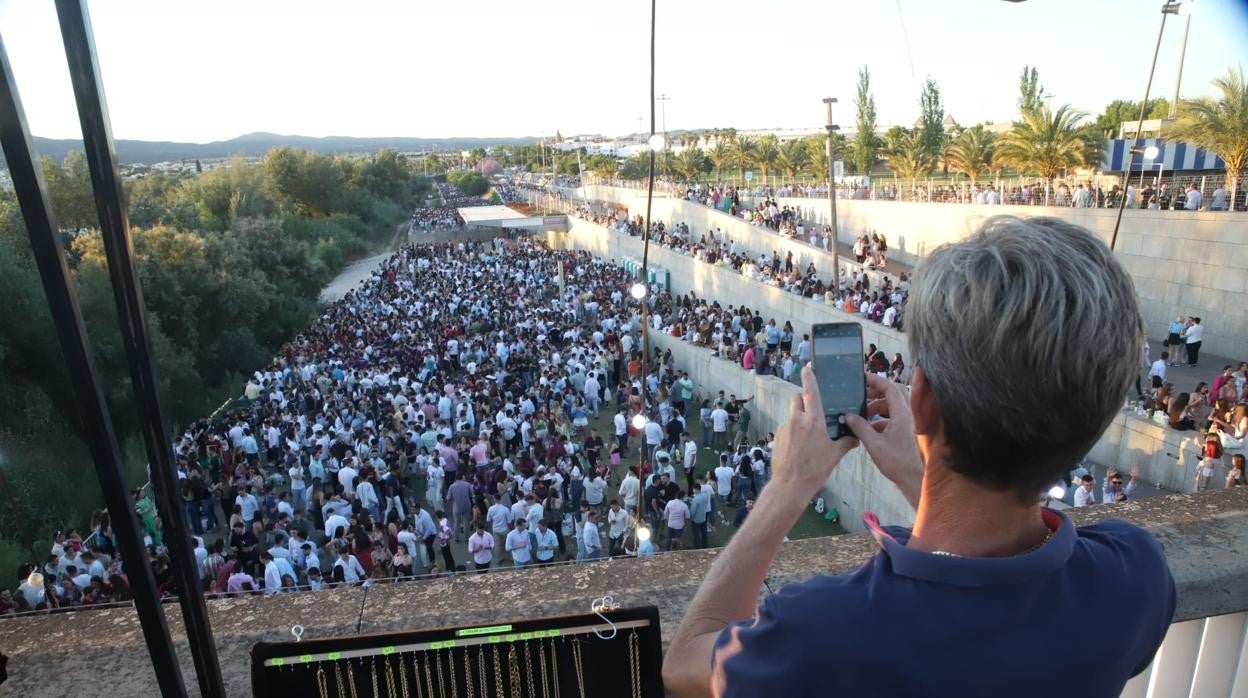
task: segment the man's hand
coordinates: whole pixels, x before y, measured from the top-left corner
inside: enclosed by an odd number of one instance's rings
[[[791,486],[805,497],[814,494],[823,484],[844,455],[859,445],[857,439],[843,438],[833,441],[828,436],[823,409],[814,373],[809,364],[802,371],[802,392],[791,402],[790,419],[777,431],[773,467],[772,483]]]
[[[866,449],[878,469],[900,489],[911,506],[917,509],[921,493],[924,465],[915,437],[914,422],[908,399],[901,385],[870,373],[866,375],[868,399],[867,415],[882,417],[872,423],[857,415],[846,415],[847,423]]]

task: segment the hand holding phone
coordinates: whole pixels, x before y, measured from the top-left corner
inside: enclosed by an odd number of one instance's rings
[[[866,416],[866,374],[862,359],[863,353],[862,331],[861,324],[852,323],[827,323],[815,324],[812,328],[812,364],[817,381],[829,437],[834,440],[852,434],[844,416],[852,414]]]

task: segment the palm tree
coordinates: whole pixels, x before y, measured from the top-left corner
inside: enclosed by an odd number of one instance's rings
[[[1178,119],[1170,130],[1171,136],[1191,143],[1214,153],[1223,160],[1226,166],[1227,186],[1233,198],[1236,194],[1240,175],[1248,164],[1248,87],[1242,67],[1237,70],[1229,68],[1226,76],[1212,81],[1221,93],[1219,99],[1203,98],[1192,100],[1181,100]]]
[[[777,166],[786,173],[791,184],[797,174],[809,161],[809,155],[802,141],[795,139],[782,142],[776,161]]]
[[[891,132],[892,137],[887,145],[885,152],[890,167],[897,176],[909,181],[913,193],[917,179],[927,176],[936,166],[936,158],[925,143],[920,129],[911,129],[898,132]]]
[[[693,182],[701,172],[705,158],[703,151],[697,148],[688,148],[681,152],[675,159],[673,165],[678,173],[687,181]]]
[[[768,134],[758,139],[755,146],[755,161],[758,165],[765,182],[772,169],[776,166],[778,157],[780,152],[780,145],[776,136],[772,134]]]
[[[946,150],[946,156],[951,169],[965,174],[970,178],[972,186],[976,184],[979,176],[983,171],[991,168],[994,147],[995,135],[980,123],[962,132],[955,138]]]
[[[828,174],[827,140],[825,136],[815,134],[803,138],[801,142],[806,151],[808,169],[817,181],[826,181]]]
[[[1094,164],[1094,158],[1099,150],[1096,133],[1078,123],[1085,115],[1065,104],[1055,111],[1044,105],[1023,115],[1021,121],[1015,122],[1009,131],[997,140],[994,161],[1004,165],[1012,166],[1023,172],[1034,172],[1044,178],[1051,190],[1052,179],[1064,169]]]
[[[734,130],[733,139],[729,147],[731,154],[731,161],[738,167],[741,180],[744,181],[744,172],[756,162],[756,141],[752,138],[748,136],[736,136]]]
[[[708,155],[714,165],[715,174],[717,179],[719,179],[723,168],[732,164],[732,153],[729,147],[722,142],[719,142],[709,151]]]

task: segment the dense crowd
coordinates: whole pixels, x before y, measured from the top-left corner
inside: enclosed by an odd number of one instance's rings
[[[414,209],[411,223],[412,229],[427,232],[460,228],[464,225],[464,221],[455,208],[441,206],[443,207],[425,207]]]
[[[243,398],[216,421],[204,418],[187,428],[174,445],[186,516],[194,533],[203,591],[211,593],[272,593],[466,571],[618,555],[649,555],[659,547],[704,546],[715,522],[725,523],[731,501],[738,525],[767,479],[771,439],[737,445],[749,432],[748,398],[711,397],[696,411],[693,382],[659,351],[643,372],[636,304],[626,293],[631,282],[625,270],[581,253],[554,251],[523,239],[510,243],[405,246],[285,348],[281,355],[247,382]],[[55,546],[43,564],[25,566],[17,593],[4,592],[0,612],[105,603],[130,597],[106,515],[100,514],[85,538],[75,531],[57,532]],[[134,502],[148,542],[148,560],[164,593],[176,594],[155,505],[141,489]],[[698,474],[693,414],[703,423],[702,440],[724,450],[717,469]],[[656,288],[650,299],[655,317],[693,305]],[[589,420],[614,413],[605,440]],[[456,559],[451,543],[466,543],[468,559]]]

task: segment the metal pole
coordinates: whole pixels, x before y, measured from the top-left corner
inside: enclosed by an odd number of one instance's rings
[[[839,277],[839,262],[837,209],[834,172],[834,141],[833,136],[838,127],[833,123],[832,106],[838,100],[833,97],[823,98],[826,109],[827,149],[828,155],[829,211],[831,231],[831,251],[833,258],[833,281],[836,285],[838,294],[840,290]]]
[[[642,306],[642,334],[643,356],[641,364],[641,388],[643,411],[648,415],[648,404],[647,381],[649,373],[650,350],[649,335],[649,324],[650,289],[648,281],[648,254],[650,238],[650,227],[655,176],[655,165],[656,151],[648,145],[650,151],[646,208],[646,212],[643,229],[643,256],[640,281],[646,286],[646,293],[641,300]],[[650,114],[651,136],[655,135],[655,103],[655,57],[657,0],[651,0],[650,84]],[[640,449],[644,457],[645,449]]]
[[[207,698],[226,695],[203,595],[193,545],[172,458],[172,449],[161,403],[159,382],[146,319],[146,310],[136,269],[105,96],[102,87],[86,0],[57,0],[56,4],[78,110],[113,291],[118,311],[120,330],[126,350],[143,439],[149,462],[155,500],[162,520],[180,605],[201,694]]]
[[[40,168],[36,165],[25,118],[7,54],[0,39],[0,142],[11,174],[14,187],[64,357],[81,422],[82,434],[91,454],[133,595],[136,609],[161,694],[165,696],[187,696],[151,568],[147,565],[142,533],[130,501],[119,448],[92,355],[73,284],[71,280],[58,227],[54,220]]]
[[[1127,165],[1128,171],[1125,175],[1129,175],[1129,168],[1140,145],[1142,126],[1148,107],[1148,99],[1154,75],[1167,15],[1166,5],[1162,11],[1162,18],[1142,104],[1132,147],[1130,151]],[[1111,236],[1110,247],[1111,251],[1115,249],[1119,230],[1126,201],[1125,183],[1129,177],[1124,175],[1124,190],[1113,231]],[[1141,169],[1143,169],[1143,161],[1141,157]]]
[[[1179,101],[1179,97],[1181,81],[1184,65],[1186,45],[1190,26],[1191,13],[1185,15],[1184,27],[1176,76],[1171,101],[1169,107],[1168,118],[1173,119],[1177,118],[1177,109]]]

